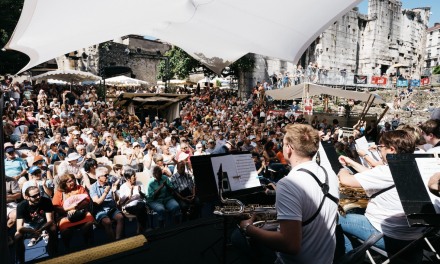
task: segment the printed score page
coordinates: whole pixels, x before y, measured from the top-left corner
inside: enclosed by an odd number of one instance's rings
[[[440,213],[440,198],[434,195],[430,192],[428,187],[427,187],[430,177],[434,175],[435,173],[440,172],[440,165],[438,165],[437,160],[434,158],[416,158],[417,165],[419,170],[426,189],[429,195],[437,213]]]
[[[240,178],[233,178],[233,177],[238,175],[237,169],[234,157],[233,155],[228,155],[226,156],[212,157],[211,160],[214,174],[217,185],[217,190],[219,186],[218,179],[218,172],[221,164],[222,166],[222,170],[227,173],[231,190],[232,191],[236,191],[242,189],[243,189],[242,185],[239,179]]]
[[[242,189],[246,189],[260,186],[261,185],[259,179],[257,178],[258,176],[254,162],[251,154],[241,154],[239,155],[233,155],[237,169],[237,175],[241,177],[237,178],[239,179],[242,187]]]

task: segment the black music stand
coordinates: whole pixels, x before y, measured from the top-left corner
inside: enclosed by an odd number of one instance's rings
[[[434,154],[388,154],[387,157],[388,164],[408,222],[408,225],[412,227],[427,227],[424,234],[390,258],[389,261],[394,259],[420,241],[424,239],[428,236],[437,233],[440,229],[440,214],[437,214],[427,191],[416,162],[415,158],[434,158]],[[428,241],[426,241],[429,245],[432,248]]]
[[[219,195],[219,189],[222,185],[221,180],[223,173],[222,167],[221,165],[218,174],[214,174],[211,159],[212,157],[243,154],[244,153],[239,153],[235,154],[220,154],[200,156],[192,156],[190,159],[192,164],[195,183],[196,183],[196,193],[202,203],[210,203],[220,201],[221,197]],[[217,215],[223,218],[223,235],[200,253],[202,255],[211,248],[220,263],[226,264],[227,249],[228,243],[227,226],[229,217],[235,217],[228,215]],[[223,192],[222,195],[225,198],[235,198],[261,192],[264,190],[262,186],[235,191]],[[222,259],[217,255],[213,249],[213,246],[223,239],[222,254]],[[219,182],[218,187],[216,181],[216,176]],[[229,263],[232,263],[238,259],[235,259]]]

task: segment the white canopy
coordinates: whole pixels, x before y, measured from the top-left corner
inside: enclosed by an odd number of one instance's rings
[[[148,84],[148,82],[132,78],[125,76],[118,76],[106,79],[105,80],[106,84],[120,86],[138,86],[142,84]]]
[[[31,78],[33,80],[39,81],[52,79],[56,81],[62,81],[70,83],[81,83],[85,81],[96,81],[101,80],[101,77],[92,74],[92,73],[80,71],[70,70],[59,70],[55,71],[50,71],[43,74],[38,75]]]
[[[319,34],[363,0],[271,0],[152,0],[148,1],[128,0],[124,1],[116,0],[25,0],[20,19],[11,38],[4,48],[25,52],[30,58],[30,62],[20,72],[61,55],[130,34],[137,34],[153,36],[178,46],[219,74],[222,69],[249,52],[295,62]],[[261,32],[269,32],[273,36],[277,36],[276,41],[261,41]],[[82,19],[78,19],[78,12],[67,12],[71,10],[79,10]],[[97,10],[104,15],[105,17],[97,15]]]
[[[380,96],[375,94],[363,92],[359,92],[343,90],[338,88],[332,88],[315,84],[309,83],[304,84],[299,84],[295,86],[288,87],[281,89],[266,91],[266,95],[270,96],[276,100],[289,100],[293,99],[302,98],[304,93],[304,86],[306,92],[309,91],[309,96],[313,96],[323,94],[331,95],[348,99],[351,99],[363,101],[368,101],[369,96],[372,95],[375,97],[375,103],[386,103]]]

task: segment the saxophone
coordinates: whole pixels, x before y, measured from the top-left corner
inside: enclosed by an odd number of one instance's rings
[[[250,204],[246,206],[239,200],[235,199],[223,198],[222,194],[224,190],[223,180],[223,176],[222,163],[217,174],[218,178],[219,193],[218,192],[221,203],[226,205],[222,207],[216,206],[213,214],[220,216],[235,216],[248,219],[252,217],[253,213],[256,213],[256,221],[252,224],[257,227],[262,227],[270,223],[270,224],[277,223],[277,215],[276,210],[274,205],[266,205]]]

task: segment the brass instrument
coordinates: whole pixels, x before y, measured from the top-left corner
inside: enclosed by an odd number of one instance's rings
[[[222,164],[221,164],[217,175],[218,175],[219,196],[221,203],[226,205],[222,207],[217,206],[214,211],[214,215],[225,216],[238,216],[246,218],[251,218],[253,213],[257,214],[256,218],[257,218],[253,225],[258,227],[262,227],[269,223],[276,223],[277,213],[274,205],[267,205],[261,206],[256,204],[252,204],[245,206],[240,200],[234,199],[223,198],[222,194],[224,190],[223,181],[222,183],[223,175]],[[230,204],[236,204],[234,205]]]
[[[353,188],[345,186],[341,184],[340,185],[340,194],[346,196],[346,197],[340,199],[339,202],[338,206],[338,210],[341,215],[345,217],[347,212],[348,212],[353,209],[359,208],[364,209],[366,208],[369,201],[369,199],[366,194],[364,190],[361,188]]]

